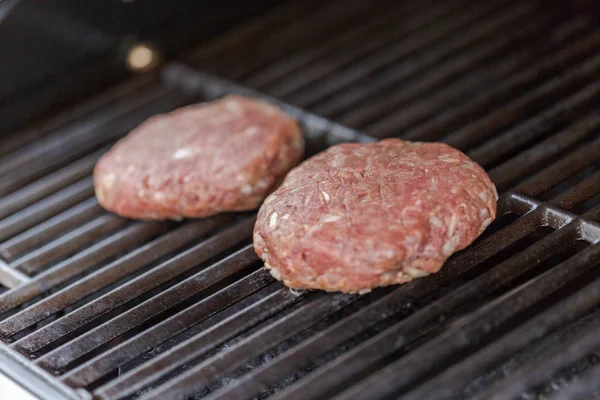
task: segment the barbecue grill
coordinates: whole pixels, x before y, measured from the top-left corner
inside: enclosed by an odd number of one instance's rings
[[[277,5],[167,63],[157,71],[136,76],[45,121],[0,139],[0,370],[42,399],[387,399],[589,399],[600,394],[600,244],[600,34],[593,2],[511,1],[472,2],[464,0],[394,2],[390,0],[340,0],[329,2],[290,0]],[[132,222],[104,212],[94,198],[90,173],[97,158],[143,119],[185,104],[217,98],[229,93],[247,94],[276,102],[304,125],[310,155],[343,140],[367,142],[385,137],[446,142],[464,151],[488,171],[500,194],[498,218],[473,245],[453,256],[438,274],[403,285],[377,289],[365,296],[286,289],[263,269],[250,244],[255,213],[229,214],[181,222]]]

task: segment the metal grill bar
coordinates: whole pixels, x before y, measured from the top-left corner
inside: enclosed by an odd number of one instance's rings
[[[323,95],[309,102],[296,100],[297,104],[311,107],[316,113],[330,117],[338,115],[368,100],[375,110],[371,111],[376,114],[381,107],[378,104],[382,92],[386,93],[385,99],[389,100],[398,108],[402,105],[407,106],[418,97],[429,94],[428,99],[440,98],[440,91],[453,94],[449,97],[456,98],[457,93],[466,89],[500,77],[531,58],[531,51],[519,51],[516,55],[508,54],[493,68],[476,69],[480,64],[489,62],[491,57],[509,48],[513,49],[521,41],[547,24],[547,18],[540,17],[512,36],[481,43],[491,33],[485,24],[479,32],[466,36],[465,41],[460,39],[439,45],[439,50],[404,65],[395,65],[377,75],[365,67],[359,70],[368,78],[363,81],[357,79],[330,96]],[[554,32],[550,36],[550,44],[556,45],[558,41],[563,41],[565,37]],[[402,93],[388,93],[391,87],[396,87],[402,83]],[[441,85],[448,82],[454,82],[447,87],[436,90]],[[327,84],[319,84],[319,95]],[[337,87],[337,77],[329,84]],[[468,71],[470,73],[464,78],[459,75]],[[395,107],[383,105],[390,111]],[[575,28],[582,29],[579,23]]]
[[[402,16],[406,17],[408,12],[412,17],[412,13],[418,4],[414,3],[402,3],[399,8],[397,4],[392,4],[390,9],[383,15],[377,15],[373,18],[368,18],[364,21],[359,22],[363,25],[358,25],[353,29],[346,32],[341,35],[328,38],[314,46],[309,47],[295,52],[287,57],[270,64],[252,74],[244,80],[248,86],[256,88],[263,88],[270,84],[291,74],[299,71],[304,67],[333,51],[335,51],[341,46],[352,44],[356,41],[368,35],[376,35],[381,28],[393,23]]]
[[[299,20],[304,18],[310,13],[322,5],[322,1],[313,0],[311,1],[293,2],[286,2],[269,11],[264,15],[258,18],[243,22],[234,29],[227,32],[208,41],[200,47],[189,52],[182,57],[189,62],[194,63],[207,64],[206,68],[212,67],[214,61],[231,55],[230,51],[235,46],[243,47],[256,40],[260,40],[261,36],[265,36],[283,26],[288,24],[292,20]]]
[[[444,141],[453,146],[460,148],[472,147],[474,143],[480,143],[485,139],[518,121],[553,104],[557,100],[588,84],[593,77],[600,71],[600,56],[595,56],[580,65],[570,69],[563,74],[538,87],[480,120],[471,124],[449,135]]]
[[[600,82],[593,84],[589,84],[583,89],[540,114],[533,117],[519,124],[514,128],[506,131],[497,137],[487,141],[485,143],[469,152],[469,156],[475,161],[485,166],[494,164],[500,159],[512,153],[517,149],[533,139],[554,130],[558,129],[566,123],[574,118],[577,114],[587,110],[597,101],[600,93]],[[600,111],[595,113],[600,116]]]
[[[13,288],[25,283],[29,281],[29,277],[14,269],[5,264],[4,262],[0,261],[0,283],[4,286],[9,288]]]
[[[327,316],[332,314],[357,299],[356,295],[337,294],[332,296],[321,296],[248,337],[236,344],[225,353],[220,353],[197,365],[147,395],[142,397],[144,400],[169,398],[174,399],[184,399],[208,384],[218,377],[241,366],[245,361],[259,354],[317,322]]]
[[[260,269],[239,280],[216,293],[196,303],[191,307],[167,319],[151,329],[136,336],[134,341],[129,343],[129,346],[120,346],[111,350],[64,375],[61,379],[73,386],[86,386],[113,370],[156,346],[179,333],[251,294],[267,286],[275,281],[266,270]],[[136,343],[138,348],[133,347],[130,343]]]
[[[218,217],[200,222],[187,224],[166,234],[161,236],[138,249],[113,262],[28,308],[0,322],[0,335],[7,337],[12,336],[42,320],[76,303],[86,296],[95,292],[119,280],[164,256],[170,252],[175,251],[193,240],[197,240],[224,221],[223,217]]]
[[[519,183],[513,190],[520,193],[530,196],[537,196],[547,190],[576,173],[587,167],[597,160],[597,151],[600,151],[600,139],[588,144],[584,144],[565,157],[557,161],[542,171]]]
[[[565,48],[561,49],[524,70],[518,70],[517,73],[503,80],[501,85],[493,89],[477,95],[464,104],[441,113],[428,122],[412,128],[408,125],[401,125],[393,120],[402,121],[404,115],[409,115],[409,108],[380,121],[377,128],[371,127],[369,131],[381,137],[392,136],[398,132],[408,129],[402,136],[408,140],[439,140],[449,131],[459,128],[473,119],[513,98],[515,93],[519,93],[528,90],[561,72],[569,65],[579,62],[583,58],[595,52],[600,44],[600,30],[596,30],[588,35]]]
[[[334,57],[330,57],[329,62],[310,65],[292,76],[286,76],[285,80],[266,86],[263,90],[276,97],[283,98],[295,104],[306,104],[302,98],[307,93],[302,90],[318,79],[331,75],[334,71],[338,71],[354,61],[364,58],[355,64],[357,68],[361,68],[361,64],[374,64],[364,67],[370,70],[388,65],[414,50],[431,42],[467,23],[498,7],[498,2],[490,2],[464,10],[464,2],[445,2],[434,5],[430,13],[418,14],[411,18],[407,18],[401,29],[390,29],[380,33],[373,40],[356,42],[351,46],[352,51],[336,52]],[[464,13],[459,18],[445,19],[443,17],[463,6]],[[336,82],[344,83],[350,77],[347,70],[343,70],[336,75]],[[428,27],[426,34],[418,35],[416,39],[410,35],[424,28]],[[365,59],[364,55],[375,52]],[[322,89],[316,90],[319,94]]]
[[[90,174],[100,154],[93,154],[80,160],[25,187],[20,190],[9,195],[5,196],[0,199],[0,219],[5,218],[14,213],[52,194],[77,181],[82,179]]]
[[[569,210],[586,199],[591,197],[600,191],[600,170],[575,185],[569,190],[555,197],[551,203],[564,210]]]
[[[474,378],[485,368],[543,337],[547,334],[574,321],[600,304],[600,280],[597,280],[551,308],[535,317],[497,341],[467,359],[445,371],[439,376],[430,380],[425,384],[405,395],[401,399],[412,400],[421,399],[427,396],[438,399],[447,399],[456,394],[462,383]]]
[[[255,71],[285,56],[287,49],[306,46],[332,34],[338,29],[346,25],[352,26],[374,10],[376,6],[389,8],[390,0],[379,0],[375,3],[370,3],[359,0],[345,1],[338,0],[332,2],[328,2],[325,6],[308,15],[305,19],[294,19],[292,23],[287,23],[282,29],[271,32],[267,36],[258,40],[250,41],[248,44],[229,53],[229,57],[212,64],[219,75],[229,77],[236,80],[243,80],[242,77]]]
[[[0,313],[6,312],[57,286],[82,273],[105,260],[130,248],[138,245],[150,239],[165,230],[167,225],[158,223],[138,223],[106,239],[49,269],[38,275],[26,284],[6,293],[0,294]]]
[[[251,398],[258,395],[263,391],[268,389],[269,385],[280,381],[287,375],[301,369],[319,354],[332,349],[349,339],[405,308],[416,292],[423,296],[436,289],[442,282],[423,284],[417,281],[414,285],[403,287],[396,290],[352,315],[317,333],[310,338],[281,355],[264,366],[257,368],[238,379],[232,384],[212,394],[209,398],[213,399],[222,398]]]
[[[592,396],[597,394],[600,389],[600,367],[594,367],[578,379],[570,386],[561,392],[556,396],[552,396],[551,399],[558,400],[558,399],[581,400],[588,399]]]
[[[31,206],[0,221],[0,241],[5,240],[57,214],[61,211],[78,203],[94,195],[93,186],[91,178],[84,178],[84,179]]]
[[[568,149],[575,144],[585,138],[597,134],[600,127],[600,115],[593,113],[585,118],[579,119],[565,129],[551,136],[493,169],[488,174],[496,186],[499,192],[503,191],[511,184],[522,177],[539,169],[546,161],[551,159],[561,152]],[[580,146],[581,150],[588,146],[593,146],[597,145],[599,138],[591,143],[586,143]],[[580,152],[575,148],[574,153]]]
[[[159,380],[176,369],[208,352],[237,335],[255,326],[292,305],[306,296],[306,292],[298,295],[293,294],[287,288],[283,288],[242,310],[207,330],[169,350],[152,361],[151,369],[148,364],[142,365],[96,390],[95,394],[104,399],[121,399],[133,394],[148,385]]]
[[[251,224],[246,221],[228,229],[198,244],[147,272],[124,284],[52,323],[18,341],[13,345],[19,350],[31,353],[36,352],[74,330],[83,326],[122,305],[174,278],[189,270],[242,240],[251,236]]]
[[[350,67],[330,80],[320,83],[317,90],[307,90],[289,97],[291,101],[304,107],[310,107],[320,114],[331,116],[335,113],[350,109],[358,102],[364,104],[366,99],[377,100],[377,95],[403,83],[412,89],[404,95],[404,99],[414,98],[425,93],[445,81],[449,81],[463,73],[476,67],[481,63],[488,62],[490,57],[508,49],[518,46],[521,41],[548,23],[548,18],[541,16],[533,23],[511,36],[481,44],[481,42],[506,27],[508,23],[519,23],[527,10],[512,9],[507,13],[498,12],[497,20],[486,24],[469,24],[467,32],[453,32],[445,37],[443,43],[432,42],[432,50],[424,46],[425,54],[410,63],[403,64],[402,60],[416,50],[422,51],[418,43],[408,42],[403,54],[396,51],[383,54],[379,59],[372,57],[357,65]],[[387,102],[383,107],[377,104],[375,114],[388,112],[398,108],[403,101],[397,98],[394,106]],[[346,92],[353,89],[345,90],[351,85],[355,87],[354,96],[346,97]],[[432,68],[413,82],[409,79],[428,69]],[[393,63],[388,62],[392,55],[397,56]],[[361,80],[367,79],[368,84],[364,84]],[[357,112],[365,108],[358,107]]]
[[[492,72],[477,72],[472,76],[467,76],[463,79],[455,82],[448,87],[436,93],[413,104],[408,104],[408,97],[406,106],[399,112],[386,117],[366,128],[370,132],[378,137],[393,136],[407,129],[409,130],[404,136],[408,139],[419,140],[423,139],[419,124],[424,123],[426,128],[430,125],[428,119],[445,109],[454,107],[457,101],[461,102],[469,96],[469,88],[484,84],[486,80],[491,80],[495,77],[500,78],[524,67],[518,62],[518,58],[507,57],[496,67],[492,67]],[[440,116],[453,119],[461,117],[461,113],[468,110],[473,111],[477,103],[469,101],[464,106],[460,106],[455,112]],[[492,100],[487,94],[482,99]],[[449,129],[447,128],[442,132],[447,133]],[[436,129],[442,127],[435,124]],[[457,142],[456,146],[464,146]],[[451,140],[451,137],[443,140]]]
[[[432,29],[431,25],[427,27],[427,35],[420,32],[414,32],[414,37],[409,36],[405,40],[384,49],[378,55],[373,56],[338,74],[331,80],[310,93],[285,94],[292,102],[305,106],[310,105],[327,96],[329,87],[340,89],[338,85],[346,85],[352,83],[355,74],[360,74],[356,79],[375,73],[380,69],[396,62],[401,64],[389,72],[396,82],[401,81],[455,53],[462,48],[470,45],[505,25],[525,16],[534,9],[531,3],[524,3],[519,7],[510,8],[506,10],[497,10],[499,3],[488,2],[479,8],[469,8],[469,12],[461,12],[461,18],[444,19]],[[375,100],[364,104],[364,94],[360,96],[363,100],[361,105],[339,117],[342,122],[350,126],[361,126],[395,109],[420,91],[426,81],[420,81],[418,85],[409,85],[411,90],[406,94],[385,96],[385,101]],[[427,50],[424,56],[406,66],[400,62],[416,50]],[[495,13],[493,23],[485,19],[483,23],[476,23],[487,13]],[[491,54],[483,49],[478,49],[480,54],[474,55],[475,61]],[[499,49],[506,44],[499,41],[486,46]],[[440,69],[456,73],[456,65],[440,67]],[[525,35],[533,30],[529,27],[515,36]],[[389,86],[392,82],[386,82],[387,77],[383,75],[383,85]],[[436,79],[444,79],[444,75],[438,73]],[[464,62],[457,65],[465,69]],[[375,90],[377,86],[370,86],[371,90]],[[280,84],[285,87],[285,81]]]
[[[16,352],[3,345],[0,349],[0,365],[2,365],[4,374],[15,381],[25,385],[33,379],[37,384],[29,390],[41,398],[67,400],[81,400],[82,393],[67,387],[59,382],[49,373],[35,366],[28,365],[28,360]]]
[[[29,229],[22,233],[12,237],[8,240],[0,244],[0,254],[5,260],[10,260],[47,242],[61,233],[66,232],[99,215],[102,211],[95,198],[85,201]]]
[[[484,397],[493,400],[509,400],[551,378],[555,373],[591,353],[600,346],[600,338],[598,335],[598,329],[600,329],[600,321],[596,321],[585,328],[584,332],[579,334],[560,348],[543,357],[527,364],[512,373],[509,378],[503,380],[496,386],[496,390],[487,393]],[[545,368],[538,368],[541,364]]]
[[[11,266],[23,272],[28,275],[39,273],[49,263],[64,257],[86,247],[91,243],[105,236],[114,232],[128,224],[127,220],[111,215],[103,215],[71,232],[11,263]]]
[[[40,357],[36,362],[46,369],[57,370],[64,368],[79,358],[120,335],[148,321],[154,316],[160,314],[230,276],[243,270],[258,259],[251,245],[249,245],[220,261],[204,269],[156,296],[149,299],[101,325],[79,336],[70,342]]]

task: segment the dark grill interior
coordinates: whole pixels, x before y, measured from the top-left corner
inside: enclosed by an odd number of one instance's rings
[[[600,390],[599,348],[600,260],[600,33],[591,2],[511,2],[340,0],[332,2],[289,1],[213,40],[156,73],[137,77],[55,117],[38,129],[26,129],[0,141],[0,338],[0,362],[19,364],[33,391],[48,398],[75,399],[88,392],[98,399],[270,398],[277,399],[373,399],[377,398],[434,399],[590,398]],[[225,215],[175,224],[127,221],[102,211],[93,196],[91,173],[96,159],[118,139],[150,115],[232,92],[271,96],[304,124],[311,154],[339,141],[364,141],[393,136],[414,140],[439,140],[458,147],[487,169],[500,193],[499,217],[475,244],[451,258],[439,274],[406,285],[376,290],[366,296],[289,291],[262,269],[250,243],[255,214]]]

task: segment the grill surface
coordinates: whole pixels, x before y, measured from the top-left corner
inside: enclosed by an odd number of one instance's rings
[[[600,248],[600,30],[586,2],[473,2],[455,0],[422,2],[343,0],[331,2],[290,1],[187,55],[158,74],[139,77],[41,126],[0,142],[0,338],[0,359],[22,367],[24,376],[46,398],[146,399],[225,398],[324,399],[423,398],[588,398],[599,390],[599,360]],[[176,224],[127,221],[102,211],[94,199],[90,173],[98,157],[120,137],[150,115],[233,92],[282,99],[281,105],[304,124],[311,154],[337,142],[395,136],[415,140],[440,140],[460,148],[487,169],[500,192],[499,217],[475,244],[451,258],[439,274],[402,286],[379,289],[365,296],[289,291],[262,269],[250,245],[254,214],[224,215]],[[250,90],[200,71],[243,83]]]

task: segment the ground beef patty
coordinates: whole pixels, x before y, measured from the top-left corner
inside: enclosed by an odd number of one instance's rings
[[[260,209],[254,231],[254,247],[273,276],[292,288],[307,288],[347,292],[365,292],[374,287],[406,282],[438,271],[448,257],[471,243],[495,218],[497,194],[494,186],[483,169],[458,150],[441,143],[415,143],[394,139],[388,139],[374,144],[339,144],[307,160],[289,173],[280,187],[267,198]]]
[[[103,207],[125,217],[145,219],[180,219],[184,217],[202,217],[222,212],[254,209],[293,166],[299,162],[303,153],[303,138],[298,124],[274,106],[264,102],[239,96],[227,96],[217,101],[183,107],[169,113],[152,117],[131,132],[98,161],[94,171],[94,183],[97,199]]]

